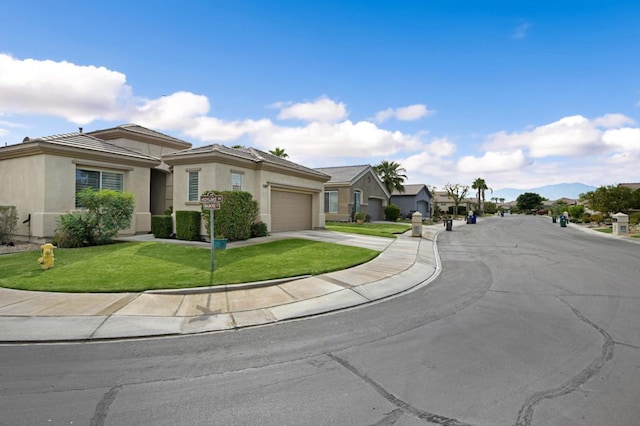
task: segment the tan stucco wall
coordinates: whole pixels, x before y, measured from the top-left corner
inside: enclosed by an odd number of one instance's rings
[[[146,233],[150,231],[149,195],[150,179],[150,170],[144,167],[128,166],[124,168],[114,164],[83,161],[79,159],[54,155],[42,154],[31,156],[15,158],[0,161],[0,205],[15,205],[20,216],[17,234],[17,238],[24,239],[30,236],[35,239],[51,239],[55,232],[58,216],[75,210],[75,173],[77,167],[90,170],[108,170],[124,173],[125,190],[133,193],[136,201],[135,211],[131,228],[122,232],[123,234]],[[31,214],[30,230],[22,221],[26,219]]]
[[[200,210],[200,202],[188,202],[188,171],[199,171],[199,194],[206,190],[223,191],[232,191],[231,172],[243,173],[242,191],[250,192],[259,205],[259,214],[257,219],[266,223],[269,230],[271,230],[270,201],[271,188],[276,187],[281,189],[298,191],[312,194],[312,203],[313,213],[312,224],[314,228],[325,227],[322,195],[323,183],[317,181],[296,176],[292,176],[268,170],[258,170],[246,167],[221,163],[212,163],[208,162],[174,166],[173,174],[174,212],[180,210]],[[205,233],[203,224],[202,233]]]
[[[36,216],[44,211],[44,185],[45,165],[44,155],[31,156],[0,161],[0,205],[12,205],[16,207],[19,217],[17,231],[18,237],[26,239],[29,233],[28,224],[21,223],[31,214],[31,221],[32,235],[34,228],[42,232],[42,217]]]

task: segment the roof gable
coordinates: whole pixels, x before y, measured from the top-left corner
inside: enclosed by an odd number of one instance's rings
[[[401,192],[394,188],[392,195],[395,196],[414,196],[419,194],[424,189],[428,195],[431,196],[431,194],[428,188],[425,184],[409,184],[403,185],[405,191]]]
[[[119,138],[135,140],[141,142],[170,147],[179,150],[191,148],[192,144],[183,140],[147,128],[136,124],[125,124],[111,128],[93,131],[86,133],[98,137],[104,140],[117,139]]]
[[[288,170],[312,176],[323,181],[327,180],[329,176],[315,169],[309,168],[261,150],[253,148],[232,148],[219,144],[214,144],[205,146],[182,150],[163,155],[162,158],[168,165],[179,164],[186,162],[192,163],[209,161],[214,158],[249,162],[257,166],[264,166],[276,168],[280,170]]]
[[[370,165],[356,165],[352,166],[343,166],[333,167],[315,168],[319,171],[332,177],[327,183],[331,184],[340,183],[344,183],[353,184],[370,170],[374,171]]]

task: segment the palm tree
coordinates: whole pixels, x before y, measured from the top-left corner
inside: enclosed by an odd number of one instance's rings
[[[486,190],[494,191],[488,187],[485,180],[481,178],[477,178],[472,184],[471,188],[477,190],[477,197],[479,209],[479,214],[482,215],[484,210],[485,194]]]
[[[288,158],[288,154],[286,153],[284,148],[281,148],[277,147],[272,150],[268,151],[273,155],[282,158]]]
[[[503,204],[505,200],[505,198],[501,197],[500,196],[499,200],[501,204]]]
[[[403,183],[408,177],[403,173],[407,171],[398,163],[391,161],[383,160],[380,164],[373,166],[374,171],[376,172],[382,181],[390,195],[395,188],[400,193],[404,192],[404,188]]]

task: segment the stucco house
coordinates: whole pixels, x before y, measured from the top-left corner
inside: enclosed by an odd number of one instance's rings
[[[295,163],[254,148],[231,148],[218,144],[194,148],[170,153],[162,156],[162,160],[172,168],[174,189],[173,202],[173,210],[200,210],[199,195],[206,190],[224,191],[239,190],[250,192],[259,205],[259,220],[266,223],[269,232],[323,228],[325,224],[322,194],[325,182],[329,181],[329,176],[321,172]]]
[[[170,207],[174,210],[200,210],[199,197],[203,190],[243,190],[251,193],[260,205],[259,219],[266,223],[270,232],[324,227],[324,217],[322,193],[329,176],[317,171],[255,149],[235,149],[217,145],[195,148],[188,142],[133,124],[129,124],[107,129],[83,133],[82,129],[76,132],[39,138],[25,138],[22,143],[0,147],[0,205],[15,205],[20,216],[15,238],[44,241],[53,239],[59,215],[78,210],[75,193],[85,188],[124,190],[133,193],[136,205],[130,229],[122,231],[120,235],[131,235],[151,232],[151,215],[162,214]]]
[[[432,201],[434,208],[438,208],[441,213],[447,215],[450,208],[454,208],[455,204],[453,200],[449,195],[447,191],[434,191]],[[465,212],[472,211],[477,202],[476,198],[463,198],[459,205],[459,214],[465,211],[460,208],[463,207],[467,210]]]
[[[146,233],[150,231],[152,210],[163,210],[170,203],[171,183],[169,172],[163,169],[159,154],[191,147],[189,143],[134,125],[124,125],[109,130],[114,137],[110,142],[96,136],[97,132],[89,134],[81,131],[39,138],[24,138],[22,143],[0,147],[0,205],[15,205],[20,216],[16,238],[41,240],[52,239],[59,215],[77,210],[75,193],[84,188],[125,190],[134,194],[136,204],[131,227],[122,234]]]
[[[326,221],[348,222],[352,220],[352,213],[363,213],[370,216],[371,220],[384,220],[384,211],[390,197],[389,193],[371,165],[348,166],[315,168],[316,171],[330,176],[330,180],[324,184],[324,210]]]
[[[421,213],[424,219],[430,218],[431,210],[431,193],[425,184],[408,184],[404,186],[404,192],[400,192],[395,188],[390,198],[390,202],[400,207],[401,213],[401,217],[407,217],[411,215],[416,211]]]

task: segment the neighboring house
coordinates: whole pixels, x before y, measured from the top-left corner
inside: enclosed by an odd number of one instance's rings
[[[305,167],[263,151],[251,148],[231,148],[217,144],[194,148],[171,153],[162,156],[162,160],[173,169],[173,210],[200,210],[199,196],[205,190],[223,191],[240,190],[250,192],[259,205],[259,220],[266,223],[270,232],[323,228],[325,224],[322,193],[329,176],[319,171]]]
[[[617,186],[627,187],[633,190],[637,190],[640,189],[640,183],[621,183]]]
[[[424,219],[430,218],[431,206],[431,193],[425,184],[408,184],[404,186],[404,192],[400,192],[394,189],[390,199],[390,202],[400,207],[402,217],[406,217],[411,215],[417,211],[421,213]]]
[[[188,148],[192,144],[134,125],[126,125],[99,132],[85,133],[77,132],[32,139],[27,136],[21,144],[0,147],[0,205],[15,205],[19,215],[17,238],[50,239],[54,236],[58,216],[77,210],[75,193],[84,188],[125,190],[134,194],[136,204],[130,229],[123,231],[122,234],[146,233],[150,231],[152,211],[162,211],[170,204],[171,176],[162,164],[158,154]]]
[[[447,191],[434,191],[434,194],[432,194],[432,201],[434,208],[438,208],[441,213],[447,215],[450,207],[455,207],[455,203]],[[459,204],[458,209],[461,210],[461,207],[465,207],[467,212],[472,211],[477,204],[477,200],[474,198],[463,198]]]
[[[327,167],[314,169],[319,172],[331,176],[330,180],[324,184],[324,210],[326,221],[348,222],[352,220],[352,213],[363,213],[369,216],[371,220],[385,220],[384,210],[388,203],[390,195],[371,165],[357,165],[355,166]]]

